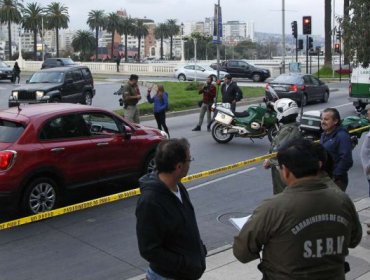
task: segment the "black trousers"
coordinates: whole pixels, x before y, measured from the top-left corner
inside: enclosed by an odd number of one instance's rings
[[[164,111],[160,111],[162,112],[155,112],[154,115],[155,118],[157,123],[158,129],[162,130],[162,126],[163,128],[163,129],[169,136],[169,132],[166,123],[166,112]]]

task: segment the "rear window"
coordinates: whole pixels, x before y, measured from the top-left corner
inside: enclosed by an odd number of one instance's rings
[[[4,142],[11,143],[15,142],[20,136],[23,133],[24,129],[23,125],[20,124],[15,122],[0,119],[0,142]]]
[[[286,75],[283,75],[279,76],[275,79],[274,79],[272,83],[278,83],[289,84],[293,84],[302,83],[302,78],[300,76]]]

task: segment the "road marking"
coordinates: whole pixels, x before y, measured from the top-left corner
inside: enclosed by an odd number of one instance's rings
[[[256,167],[252,167],[245,170],[239,171],[235,173],[224,176],[207,182],[203,183],[187,189],[189,191],[197,189],[213,183],[227,179],[231,177],[232,177],[245,173],[252,171],[256,169]]]
[[[346,103],[341,105],[335,106],[332,107],[334,108],[338,108],[350,105],[352,105],[352,103]]]

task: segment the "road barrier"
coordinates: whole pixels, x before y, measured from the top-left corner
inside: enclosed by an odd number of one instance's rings
[[[103,197],[72,205],[41,213],[21,218],[6,222],[0,224],[0,230],[3,230],[22,225],[35,222],[70,213],[116,201],[124,199],[135,196],[140,194],[140,188],[135,189]],[[203,178],[211,176],[243,167],[254,164],[273,157],[277,154],[275,153],[265,155],[242,161],[229,165],[189,175],[183,178],[182,181],[184,183]],[[361,131],[370,129],[370,125],[365,127],[363,127],[351,130],[350,133],[353,133]]]

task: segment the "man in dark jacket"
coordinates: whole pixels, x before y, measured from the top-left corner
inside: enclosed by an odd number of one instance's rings
[[[205,270],[205,262],[206,250],[200,237],[194,210],[187,191],[180,180],[188,174],[191,158],[189,150],[190,145],[186,139],[171,139],[160,143],[156,152],[155,159],[157,171],[139,178],[141,195],[138,201],[136,211],[137,223],[136,228],[140,255],[150,263],[147,273],[147,279],[171,279],[192,280],[199,279]]]
[[[331,280],[345,280],[345,258],[348,254],[348,248],[354,248],[360,243],[362,236],[362,227],[354,205],[350,198],[344,193],[335,188],[327,186],[318,175],[321,159],[317,151],[316,143],[306,140],[297,140],[297,141],[289,143],[278,151],[277,157],[280,169],[280,175],[287,185],[283,192],[263,202],[254,212],[234,240],[233,253],[238,260],[244,263],[260,258],[259,252],[263,251],[261,263],[257,266],[264,275],[263,279],[286,280],[318,280],[322,279]]]
[[[224,76],[224,82],[221,87],[222,98],[222,102],[225,103],[230,103],[231,107],[231,111],[235,112],[237,99],[238,99],[238,94],[240,94],[240,89],[236,83],[232,81],[232,77],[229,73]]]
[[[345,128],[341,127],[341,120],[340,115],[337,109],[333,108],[327,108],[322,112],[321,117],[321,126],[323,130],[321,137],[320,142],[329,153],[334,161],[333,180],[344,192],[346,190],[348,183],[348,170],[352,167],[353,163],[352,154],[352,145],[349,133],[347,131]]]

